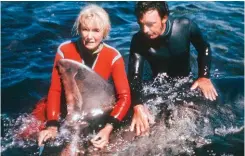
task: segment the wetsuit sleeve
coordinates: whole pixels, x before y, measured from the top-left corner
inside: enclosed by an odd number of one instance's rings
[[[131,99],[130,90],[126,73],[125,68],[124,62],[122,57],[121,57],[113,64],[112,69],[112,76],[116,91],[117,99],[117,101],[111,113],[109,118],[108,118],[107,122],[113,125],[119,123],[123,119],[127,112],[129,108],[131,103]]]
[[[143,56],[139,53],[140,49],[139,47],[142,46],[139,42],[138,44],[137,41],[134,36],[131,43],[129,60],[128,69],[128,79],[130,83],[131,91],[132,102],[132,106],[136,106],[138,104],[142,104],[143,102],[141,98],[142,86],[142,76],[143,72],[144,60]]]
[[[209,44],[207,42],[202,35],[201,32],[196,23],[192,22],[191,21],[190,29],[191,37],[191,41],[193,45],[196,49],[198,53],[198,59],[197,57],[198,65],[198,77],[204,77],[209,78],[210,74],[211,60],[211,52]]]
[[[57,61],[61,59],[62,58],[58,52],[55,57],[55,59],[52,74],[51,80],[51,84],[48,95],[47,106],[47,122],[46,126],[58,126],[58,120],[60,116],[60,105],[61,87],[61,81],[59,76],[57,67],[56,66]]]

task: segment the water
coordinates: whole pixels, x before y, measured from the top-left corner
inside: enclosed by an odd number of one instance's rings
[[[35,155],[37,151],[34,140],[27,142],[11,142],[17,129],[15,129],[33,108],[36,102],[48,92],[52,67],[55,53],[59,44],[74,37],[72,34],[72,27],[80,8],[89,2],[1,2],[1,42],[1,106],[2,110],[1,115],[2,120],[1,127],[2,143],[3,155],[18,155],[25,149],[24,155]],[[205,113],[201,113],[202,118],[197,118],[196,114],[191,111],[184,119],[179,122],[174,122],[172,130],[164,129],[164,123],[159,123],[162,125],[152,129],[157,131],[149,138],[144,138],[136,140],[132,145],[117,153],[119,155],[176,155],[180,153],[185,153],[188,155],[193,155],[193,151],[198,155],[243,155],[244,137],[243,123],[244,119],[243,113],[244,109],[244,97],[238,98],[231,99],[225,106],[220,106],[214,109],[199,108],[214,115],[207,118],[212,121],[205,120]],[[212,78],[223,79],[244,77],[244,2],[169,2],[170,11],[172,16],[186,16],[194,20],[199,26],[210,43],[212,51]],[[119,50],[123,56],[127,66],[131,38],[133,34],[137,32],[139,28],[134,15],[134,2],[93,2],[103,7],[109,13],[112,25],[112,29],[108,38],[104,41]],[[197,76],[196,52],[192,46],[191,50],[192,70],[193,75]],[[178,96],[175,92],[168,92],[171,100],[183,97],[188,97],[188,93],[182,96]],[[145,87],[147,95],[147,87],[150,92],[155,91],[151,86],[147,85]],[[200,123],[193,124],[192,121],[187,121],[193,117]],[[176,90],[180,89],[181,83],[176,83],[180,85],[172,87]],[[199,141],[199,145],[193,146],[200,148],[194,149],[192,144]],[[243,88],[244,83],[238,80],[240,88]],[[148,102],[156,104],[163,99]],[[21,147],[11,151],[12,146],[17,147]],[[158,110],[152,106],[153,112]],[[174,110],[182,110],[177,108],[171,108]],[[21,117],[16,121],[17,116]],[[188,135],[189,133],[189,138],[185,139]],[[163,86],[160,90],[167,86]],[[175,119],[179,119],[177,115]],[[206,131],[202,129],[206,127]],[[196,134],[195,138],[192,134]]]

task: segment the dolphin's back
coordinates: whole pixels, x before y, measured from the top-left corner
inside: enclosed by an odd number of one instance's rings
[[[75,100],[75,105],[77,105],[82,112],[89,113],[94,110],[99,109],[103,111],[108,111],[108,109],[112,109],[113,105],[115,101],[115,96],[114,89],[113,85],[109,83],[90,68],[83,64],[76,61],[71,60],[67,59],[61,59],[58,63],[59,70],[63,84],[66,95],[67,103],[70,101],[74,102]],[[74,111],[79,111],[76,106]],[[69,97],[68,99],[67,97],[68,95]],[[69,100],[72,99],[74,100]]]
[[[75,77],[75,81],[76,81],[83,98],[83,105],[82,109],[85,110],[90,110],[96,108],[107,108],[112,106],[115,100],[114,94],[114,89],[113,85],[104,80],[103,78],[83,64],[81,64],[81,68]]]

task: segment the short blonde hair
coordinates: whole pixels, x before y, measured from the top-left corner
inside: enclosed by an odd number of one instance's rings
[[[82,9],[81,10],[75,22],[73,27],[76,35],[79,35],[82,27],[86,25],[86,21],[89,20],[89,22],[94,22],[102,28],[103,32],[103,35],[104,39],[108,35],[111,28],[111,26],[109,16],[106,11],[102,8],[94,4],[91,4]]]

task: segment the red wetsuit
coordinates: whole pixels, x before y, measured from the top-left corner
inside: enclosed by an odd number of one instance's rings
[[[119,122],[123,119],[127,112],[129,108],[131,103],[130,90],[128,82],[123,59],[120,53],[115,49],[107,44],[103,43],[102,49],[94,56],[93,62],[91,65],[91,60],[87,60],[89,61],[93,70],[106,80],[108,80],[111,76],[114,83],[116,91],[117,101],[106,123],[116,124],[115,123]],[[60,119],[61,111],[60,112],[61,106],[61,92],[62,92],[60,76],[59,75],[56,66],[57,61],[64,58],[74,60],[83,63],[87,64],[82,57],[81,52],[77,47],[76,43],[81,40],[76,41],[68,41],[61,44],[58,49],[55,59],[52,73],[51,84],[48,95],[47,101],[43,100],[37,105],[36,109],[32,113],[38,120],[43,121],[47,121],[46,126],[58,126],[58,120]],[[83,53],[89,53],[86,51],[84,52],[85,48],[82,47]]]
[[[102,48],[96,55],[96,57],[93,63],[92,69],[107,81],[111,75],[115,85],[115,87],[118,100],[111,114],[111,118],[109,122],[121,121],[126,114],[130,106],[131,101],[130,94],[130,90],[125,70],[124,61],[120,53],[115,49],[104,43]],[[54,66],[52,74],[51,85],[48,96],[47,107],[47,116],[48,124],[50,120],[51,121],[57,121],[60,116],[60,103],[61,87],[61,83],[56,66],[57,61],[63,58],[74,60],[79,62],[84,63],[78,50],[77,49],[75,42],[68,41],[68,42],[63,43],[59,46],[58,51],[55,58]]]

